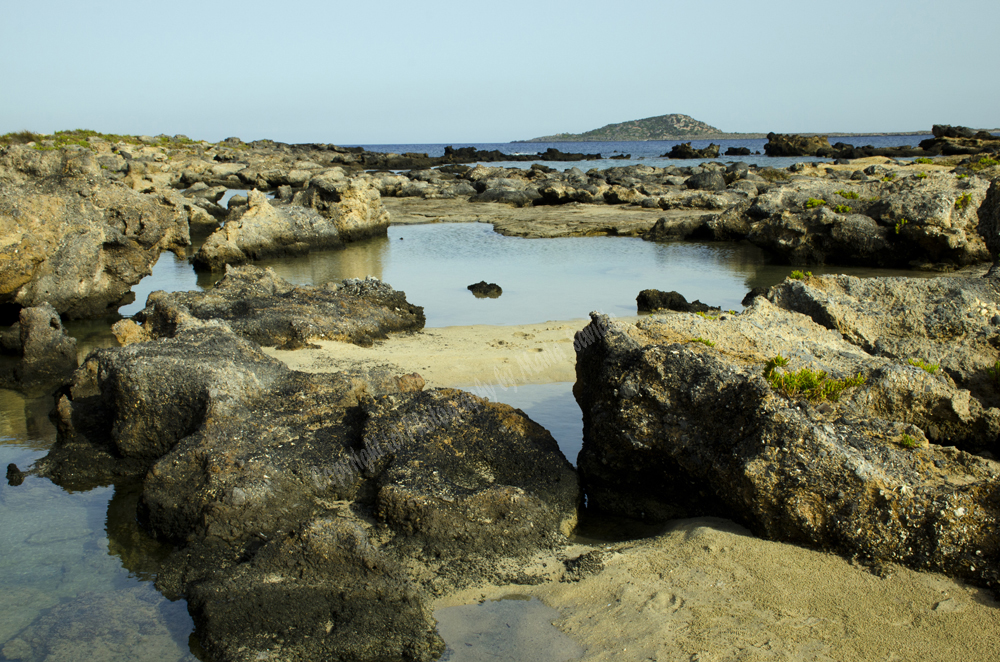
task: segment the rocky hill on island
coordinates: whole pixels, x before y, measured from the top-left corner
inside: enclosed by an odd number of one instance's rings
[[[531,139],[523,142],[565,142],[588,141],[628,141],[669,140],[717,137],[725,132],[684,114],[668,114],[659,116],[613,124],[579,134],[563,133]]]

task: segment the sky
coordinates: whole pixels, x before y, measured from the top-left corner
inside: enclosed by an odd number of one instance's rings
[[[679,112],[729,132],[858,132],[928,131],[934,123],[1000,128],[1000,82],[993,53],[1000,9],[998,0],[908,1],[743,1],[670,2],[505,0],[501,2],[332,1],[240,2],[0,1],[0,133],[85,128],[108,133],[184,135],[214,141],[228,137],[342,144],[403,144],[505,142],[564,132],[579,133],[612,123]]]

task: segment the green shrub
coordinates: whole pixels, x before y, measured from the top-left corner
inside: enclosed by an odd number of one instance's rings
[[[827,204],[826,200],[814,198],[809,198],[805,204],[806,209],[811,209],[819,207]]]
[[[895,224],[895,232],[897,235],[901,233],[902,229],[907,225],[909,219],[902,218]]]
[[[712,341],[699,336],[691,339],[687,342],[695,342],[703,344],[709,347],[714,347],[715,343]]]
[[[898,440],[897,443],[904,448],[911,449],[919,447],[920,443],[912,436],[907,434],[902,434]]]
[[[962,210],[968,205],[971,200],[971,193],[966,193],[955,200],[954,207],[957,209]]]
[[[703,311],[699,311],[695,313],[695,314],[704,318],[708,320],[712,320],[713,321],[718,319],[719,315],[717,314],[709,314]]]
[[[967,164],[965,167],[975,172],[994,166],[1000,165],[1000,161],[994,159],[983,155],[978,162]]]
[[[930,364],[925,362],[921,359],[910,358],[908,361],[909,364],[921,368],[930,374],[934,374],[939,368],[939,364]]]
[[[846,199],[856,200],[860,197],[858,193],[853,191],[839,190],[834,193]]]
[[[933,164],[933,160],[929,158],[925,157],[921,157],[914,159],[913,163],[916,164]]]
[[[25,130],[22,131],[9,133],[0,136],[0,145],[26,144],[33,142],[38,142],[44,139],[44,135]]]
[[[811,271],[804,272],[799,270],[793,270],[788,278],[795,280],[804,280],[813,276]]]
[[[847,214],[852,213],[853,209],[848,205],[841,204],[836,206],[833,208],[836,213],[843,214]]]
[[[965,179],[969,177],[969,176],[970,175],[962,173],[964,174],[959,174],[957,175],[957,179]]]
[[[776,368],[786,366],[789,361],[783,357],[777,356],[765,362],[764,375],[771,387],[789,397],[803,396],[810,400],[815,401],[825,400],[836,401],[847,388],[863,385],[866,380],[860,373],[854,377],[840,380],[832,379],[823,371],[815,371],[803,368],[796,372],[780,371]]]
[[[896,179],[896,174],[892,172],[890,172],[882,178],[882,181],[886,182],[890,182]]]
[[[920,179],[924,179],[928,176],[926,172],[920,172],[915,175],[916,178]]]

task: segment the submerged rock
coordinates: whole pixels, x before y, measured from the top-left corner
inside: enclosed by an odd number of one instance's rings
[[[696,515],[718,515],[744,523],[759,535],[835,551],[874,563],[897,562],[921,569],[932,569],[988,586],[997,581],[1000,542],[994,534],[1000,519],[1000,464],[935,442],[994,449],[1000,426],[1000,410],[985,406],[943,372],[932,373],[907,361],[870,354],[806,316],[780,309],[759,296],[743,314],[712,320],[680,313],[651,317],[631,325],[596,316],[587,336],[594,342],[579,344],[575,393],[584,415],[584,444],[579,460],[580,477],[591,506],[611,513],[657,520]],[[805,384],[801,369],[813,370],[812,379],[826,385],[818,391],[795,391],[791,384]],[[767,361],[780,355],[789,361],[785,367]],[[775,386],[784,378],[787,391]]]
[[[648,289],[640,292],[636,299],[638,312],[654,312],[658,310],[667,310],[697,313],[718,312],[720,308],[713,308],[697,300],[689,303],[684,296],[675,291],[665,292],[653,289]]]
[[[478,298],[497,298],[502,295],[502,288],[498,285],[494,283],[486,283],[484,280],[466,287]]]
[[[423,328],[425,320],[422,307],[407,303],[405,294],[372,277],[363,280],[352,279],[320,286],[296,286],[276,276],[273,270],[250,266],[227,267],[226,274],[210,292],[154,292],[148,298],[147,307],[133,317],[142,324],[142,334],[148,338],[171,337],[180,320],[188,316],[203,320],[225,320],[235,332],[261,345],[293,349],[304,347],[312,340],[323,339],[344,341],[370,347],[376,339],[385,339],[390,332],[415,331]],[[123,338],[133,332],[122,329]]]

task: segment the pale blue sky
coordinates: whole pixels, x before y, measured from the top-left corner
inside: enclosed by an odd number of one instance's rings
[[[378,2],[83,2],[4,0],[0,14],[0,131],[90,128],[106,132],[142,134],[179,133],[215,141],[229,136],[347,144],[503,142],[566,131],[581,132],[611,123],[669,113],[685,113],[727,131],[820,131],[875,132],[928,130],[934,122],[993,128],[1000,126],[1000,84],[994,52],[1000,9],[998,0],[789,2],[630,2],[626,1]]]

